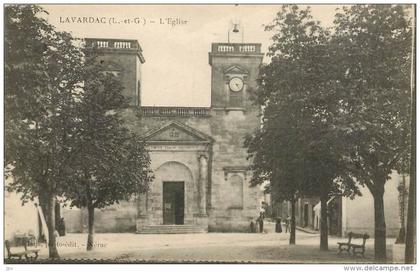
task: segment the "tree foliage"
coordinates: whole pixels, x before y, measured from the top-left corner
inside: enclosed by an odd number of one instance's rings
[[[372,192],[376,177],[385,181],[390,174],[392,170],[403,170],[403,165],[407,162],[409,145],[410,89],[410,71],[411,33],[410,24],[402,6],[380,5],[359,5],[348,8],[343,8],[341,13],[336,14],[334,42],[337,48],[341,48],[336,55],[340,64],[340,83],[346,91],[342,96],[343,106],[346,110],[346,122],[352,124],[351,131],[353,138],[354,149],[352,153],[352,160],[357,167],[354,172],[360,182],[364,183]],[[382,188],[382,183],[377,185]]]
[[[84,84],[81,101],[77,106],[79,121],[75,144],[79,146],[78,156],[72,165],[73,169],[77,174],[77,184],[82,187],[68,186],[66,194],[72,199],[72,205],[80,207],[86,207],[90,201],[97,208],[102,208],[111,205],[120,200],[129,198],[133,192],[143,192],[147,190],[151,175],[149,168],[150,160],[141,138],[128,130],[119,112],[128,108],[128,99],[122,95],[123,88],[118,78],[110,74],[102,72],[102,68],[95,58],[90,56],[85,66],[84,75]],[[90,190],[80,189],[90,185]]]
[[[16,188],[23,193],[23,198],[33,200],[40,192],[50,187],[56,187],[55,181],[62,179],[67,157],[62,151],[69,151],[68,139],[74,124],[75,103],[78,98],[77,90],[80,86],[81,79],[80,66],[82,55],[80,49],[73,45],[71,36],[67,33],[57,32],[44,20],[37,16],[44,10],[35,6],[7,6],[6,11],[6,34],[5,38],[6,56],[5,70],[6,156],[5,164],[13,175]],[[59,188],[50,188],[54,191]]]
[[[266,30],[274,32],[272,39],[273,43],[269,48],[271,63],[262,68],[260,86],[256,96],[256,101],[263,106],[262,127],[247,141],[248,151],[253,157],[254,176],[251,182],[260,183],[266,179],[270,180],[273,194],[292,201],[298,196],[318,196],[325,205],[331,195],[339,194],[351,196],[359,192],[346,168],[344,159],[346,130],[342,128],[340,103],[335,88],[336,82],[333,77],[335,66],[332,62],[329,31],[312,18],[309,8],[303,10],[296,6],[285,5],[277,15],[272,24],[267,26]],[[321,248],[327,249],[327,230],[321,233]],[[326,227],[326,213],[321,216],[324,220],[321,228]]]
[[[6,172],[10,180],[7,189],[21,193],[23,202],[38,199],[46,215],[49,232],[49,249],[51,258],[58,257],[54,234],[55,226],[54,208],[57,197],[65,197],[73,206],[89,208],[90,231],[93,226],[93,209],[108,206],[147,190],[152,177],[149,168],[150,160],[142,140],[126,128],[119,113],[128,106],[127,99],[121,94],[122,86],[117,78],[103,73],[93,54],[88,54],[69,33],[57,31],[39,15],[46,11],[34,5],[12,5],[6,7],[6,35],[5,39],[6,55],[5,79],[6,131]]]
[[[21,194],[23,202],[37,198],[44,210],[49,230],[49,242],[50,258],[58,257],[54,234],[54,208],[56,196],[61,194],[61,186],[68,177],[65,170],[72,152],[69,142],[72,134],[75,104],[77,99],[77,90],[80,86],[81,79],[80,68],[81,60],[83,55],[80,49],[73,44],[73,40],[69,34],[57,31],[39,16],[46,11],[41,8],[31,5],[10,5],[5,7],[5,133],[6,137],[5,146],[6,154],[5,158],[6,176],[9,177],[8,190],[16,191]]]
[[[335,54],[337,62],[341,64],[337,69],[337,79],[342,90],[342,106],[345,112],[343,122],[349,125],[349,160],[353,175],[361,184],[366,185],[374,197],[375,223],[375,257],[377,261],[386,261],[386,228],[383,203],[384,187],[393,170],[406,171],[408,158],[410,129],[410,55],[412,30],[410,26],[409,16],[402,5],[357,5],[349,7],[345,7],[336,15],[334,23],[334,35],[332,42],[337,50]]]
[[[121,200],[130,200],[133,196],[147,191],[152,178],[150,167],[150,159],[143,140],[126,128],[120,112],[128,108],[128,99],[122,95],[123,88],[119,79],[115,76],[102,71],[103,68],[97,59],[98,52],[92,49],[86,49],[86,61],[84,67],[83,80],[84,84],[81,94],[81,101],[77,105],[78,119],[77,131],[74,138],[74,145],[79,149],[77,158],[71,165],[75,178],[71,183],[67,183],[64,190],[66,198],[70,200],[70,205],[88,209],[89,217],[89,233],[87,246],[89,250],[92,249],[93,238],[94,208],[102,208],[117,203]]]
[[[270,180],[272,189],[276,188],[283,194],[292,195],[297,193],[304,195],[310,193],[320,196],[322,209],[326,210],[327,197],[337,193],[348,196],[359,194],[358,185],[367,186],[374,198],[375,222],[375,256],[378,261],[386,260],[386,229],[383,202],[384,186],[393,170],[404,171],[408,165],[410,101],[410,61],[411,31],[408,17],[402,5],[358,5],[342,8],[336,15],[333,28],[329,31],[313,20],[308,9],[302,11],[296,6],[285,5],[267,29],[275,32],[269,54],[272,58],[271,63],[263,68],[259,90],[255,99],[263,108],[263,125],[246,143],[253,159],[254,175],[252,181],[255,185],[266,179]],[[321,221],[321,249],[323,232]]]

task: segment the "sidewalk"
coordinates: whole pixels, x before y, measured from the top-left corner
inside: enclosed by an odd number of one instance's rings
[[[265,228],[267,231],[268,232],[275,232],[275,222],[271,220],[267,220],[265,224],[264,230]],[[308,228],[304,228],[299,226],[296,226],[296,230],[297,230],[310,234],[319,234],[319,231]],[[286,224],[282,223],[282,227],[283,233],[285,230],[285,225]]]
[[[319,251],[319,235],[310,234],[297,230],[296,237],[296,245],[288,245],[289,234],[272,232],[264,233],[214,233],[192,234],[145,234],[123,233],[102,233],[94,235],[94,250],[87,252],[85,248],[86,244],[87,234],[69,234],[63,237],[58,237],[57,245],[61,260],[93,259],[100,260],[110,260],[132,262],[222,262],[285,263],[373,263],[373,241],[369,240],[366,246],[366,258],[354,258],[345,254],[337,256],[337,242],[340,238],[329,237],[330,251]],[[48,259],[48,249],[43,247],[40,253],[40,259]],[[395,239],[388,240],[389,247],[388,254],[391,260],[391,245]]]

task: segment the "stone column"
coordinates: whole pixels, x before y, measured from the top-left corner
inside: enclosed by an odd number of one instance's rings
[[[208,180],[208,166],[207,157],[203,155],[200,155],[199,160],[199,179],[198,183],[199,197],[199,210],[200,214],[205,215],[206,213],[206,187]]]
[[[138,196],[138,216],[142,216],[147,215],[148,211],[147,210],[147,193],[140,193]]]
[[[138,195],[138,203],[137,207],[138,211],[136,223],[136,230],[141,233],[144,228],[148,225],[148,203],[147,197],[148,199],[148,193],[146,192],[147,193],[142,193]]]

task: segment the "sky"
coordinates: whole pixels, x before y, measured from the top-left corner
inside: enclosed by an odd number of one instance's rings
[[[208,53],[213,42],[227,42],[227,32],[233,22],[239,22],[244,34],[244,42],[262,43],[262,51],[266,54],[272,33],[264,31],[264,25],[270,23],[280,9],[281,5],[107,5],[43,5],[49,13],[47,20],[59,30],[70,32],[77,38],[109,38],[134,39],[138,40],[143,50],[143,54],[146,60],[142,68],[142,106],[171,106],[208,107],[210,103],[211,81],[211,68],[208,62]],[[338,6],[328,5],[316,5],[311,7],[313,17],[326,26],[331,26],[334,18],[335,10]],[[168,23],[168,18],[182,23],[174,26]],[[87,17],[88,22],[83,22],[83,17]]]

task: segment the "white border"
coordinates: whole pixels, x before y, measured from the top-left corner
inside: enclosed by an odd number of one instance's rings
[[[157,271],[188,272],[213,272],[214,270],[231,271],[251,272],[278,271],[294,271],[298,272],[305,271],[325,272],[334,271],[344,271],[344,265],[304,264],[295,265],[291,264],[237,264],[233,265],[213,264],[179,264],[175,265],[165,264],[134,264],[84,265],[77,264],[69,265],[39,265],[4,265],[3,260],[1,266],[2,271],[31,271],[36,272],[40,271],[44,272],[49,271],[59,272],[87,271],[91,272],[96,270],[105,271],[114,271],[119,270],[124,271]],[[168,0],[164,1],[160,0],[154,1],[134,1],[126,0],[122,3],[118,3],[114,0],[105,0],[101,1],[95,0],[90,0],[89,2],[75,1],[60,1],[46,0],[40,1],[28,0],[24,1],[12,0],[2,2],[3,4],[14,3],[64,4],[87,4],[91,3],[96,4],[238,4],[277,4],[290,3],[314,5],[317,4],[362,4],[366,3],[385,4],[389,4],[391,2],[374,0],[368,1],[315,1],[280,1],[264,1],[260,3],[253,1],[231,1],[215,0],[210,2],[206,1],[197,2],[197,1],[186,0],[182,2]],[[0,137],[2,144],[0,150],[0,158],[4,159],[4,150],[3,146],[4,134],[4,116],[3,112],[4,94],[2,90],[0,100],[0,120],[2,124],[0,127]],[[3,24],[4,8],[0,16],[0,21],[2,32],[0,46],[2,52],[4,43],[3,39],[4,35],[4,28]],[[399,4],[415,4],[417,1],[409,0],[393,0],[392,3]],[[3,91],[3,71],[4,57],[2,53],[0,57],[2,64],[0,68],[1,75],[1,86]],[[364,269],[368,266],[364,264],[360,265],[346,265],[355,269],[347,271],[356,271],[355,267],[360,267],[361,271],[370,271]],[[0,208],[3,210],[3,194],[1,194]],[[412,265],[414,271],[419,271],[419,265]],[[416,44],[418,44],[418,31],[416,28]],[[393,265],[391,264],[386,267],[401,267],[401,265]],[[3,230],[0,235],[0,241],[3,241]],[[0,219],[1,224],[3,227],[3,215]],[[417,111],[417,123],[419,119],[419,111]],[[419,149],[417,149],[417,160],[419,157]],[[419,209],[417,209],[417,218],[419,218]],[[419,179],[419,174],[417,171],[417,182]],[[418,14],[418,8],[416,5],[416,14]],[[417,142],[420,139],[418,131]],[[419,260],[419,255],[417,250],[417,260]],[[420,58],[416,55],[416,62]],[[419,73],[417,70],[416,79]],[[4,253],[4,246],[1,252]],[[375,266],[379,268],[380,264]],[[417,226],[417,234],[419,229]]]

